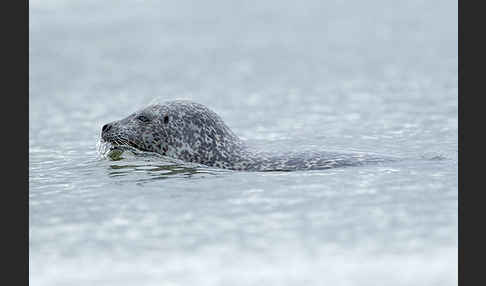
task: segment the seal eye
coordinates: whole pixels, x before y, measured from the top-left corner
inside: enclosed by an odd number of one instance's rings
[[[149,119],[145,116],[141,115],[137,117],[137,120],[147,123],[145,122],[149,122]]]
[[[165,115],[167,116],[164,116],[164,124],[167,124],[169,121],[169,116]]]

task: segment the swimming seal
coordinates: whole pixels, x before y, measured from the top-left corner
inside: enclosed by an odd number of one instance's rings
[[[184,100],[177,100],[163,103],[150,105],[144,109],[134,113],[123,119],[106,124],[102,127],[101,140],[109,143],[113,146],[129,146],[142,151],[155,152],[162,155],[187,162],[202,164],[208,166],[236,170],[263,171],[273,171],[280,170],[284,171],[325,169],[337,167],[360,165],[366,163],[387,161],[386,158],[361,153],[347,154],[314,151],[282,153],[274,153],[252,148],[235,135],[217,114],[201,104]]]

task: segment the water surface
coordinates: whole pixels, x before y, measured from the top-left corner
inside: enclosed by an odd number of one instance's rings
[[[457,173],[457,3],[452,1],[304,1],[130,1],[31,1],[29,20],[29,276],[31,285],[457,285]],[[120,119],[155,100],[189,99],[204,104],[218,113],[237,135],[255,145],[274,150],[319,150],[371,152],[407,158],[404,162],[314,171],[278,172],[239,172],[168,164],[153,157],[128,156],[115,162],[99,155],[97,148],[102,124]]]

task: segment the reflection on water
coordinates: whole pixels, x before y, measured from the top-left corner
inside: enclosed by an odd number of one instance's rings
[[[135,181],[141,183],[166,179],[177,178],[202,178],[208,175],[212,175],[214,176],[225,173],[231,172],[231,171],[219,169],[213,169],[205,167],[195,166],[191,166],[188,163],[180,164],[169,163],[165,164],[142,164],[140,165],[127,163],[122,165],[119,164],[115,165],[113,164],[109,166],[110,170],[108,176],[113,177],[128,176],[135,173],[142,173],[151,178],[140,178]]]

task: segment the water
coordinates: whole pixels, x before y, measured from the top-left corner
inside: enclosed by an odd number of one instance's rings
[[[29,277],[31,285],[457,285],[458,174],[457,163],[457,3],[453,1],[298,1],[36,1],[30,1],[29,90]],[[237,135],[253,144],[274,150],[320,150],[372,152],[408,158],[402,162],[316,171],[276,172],[237,172],[197,167],[175,166],[151,157],[128,156],[115,162],[98,155],[97,146],[102,124],[124,117],[154,100],[192,99],[216,111]]]

